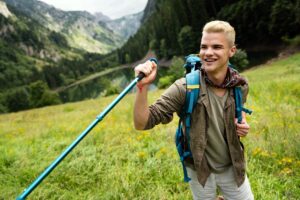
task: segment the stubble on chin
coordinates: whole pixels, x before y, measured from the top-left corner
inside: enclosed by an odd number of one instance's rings
[[[210,72],[214,70],[214,66],[212,65],[210,66],[205,64],[201,67],[205,70],[203,71]]]

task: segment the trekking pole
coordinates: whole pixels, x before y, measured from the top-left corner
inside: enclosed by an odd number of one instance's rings
[[[141,73],[120,93],[118,96],[103,112],[99,114],[93,122],[78,136],[76,140],[74,140],[72,144],[66,148],[64,152],[44,170],[40,175],[34,182],[32,182],[30,186],[26,189],[24,191],[20,196],[18,196],[16,200],[24,200],[51,172],[79,143],[103,118],[107,115],[122,98],[141,80],[145,77],[145,73]],[[155,62],[157,65],[157,61],[155,58],[151,58],[150,61]]]

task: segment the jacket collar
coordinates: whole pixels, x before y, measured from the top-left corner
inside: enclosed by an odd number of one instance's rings
[[[207,113],[211,113],[211,109],[209,105],[209,101],[207,87],[205,80],[201,75],[200,78],[200,88],[199,97],[197,103],[203,103],[206,108],[206,110],[209,112]],[[229,92],[229,94],[225,103],[225,105],[224,109],[226,109],[234,103],[234,94],[232,89],[230,89]]]

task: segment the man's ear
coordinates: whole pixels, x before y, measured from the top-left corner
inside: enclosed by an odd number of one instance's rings
[[[237,49],[235,45],[231,47],[229,52],[229,56],[230,58],[233,57],[237,50]]]

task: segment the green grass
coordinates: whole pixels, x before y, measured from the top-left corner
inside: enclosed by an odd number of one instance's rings
[[[251,84],[249,99],[247,105],[254,110],[253,116],[248,117],[248,121],[251,125],[251,132],[244,143],[247,148],[248,170],[253,190],[257,199],[300,199],[300,142],[300,101],[300,54],[297,54],[287,59],[282,60],[274,63],[245,73]]]
[[[174,134],[177,123],[177,116],[170,125],[161,125],[150,131],[139,132],[133,129],[132,115],[134,94],[129,94],[117,105],[71,153],[31,194],[29,199],[151,199],[191,199],[188,184],[182,182],[183,176],[181,167],[174,144]],[[250,92],[246,107],[254,110],[253,115],[247,118],[251,126],[251,131],[247,137],[243,139],[246,149],[246,153],[249,179],[256,199],[272,200],[277,199],[300,199],[300,133],[300,107],[299,103],[300,95],[300,53],[289,58],[243,73],[250,80]],[[15,199],[96,117],[115,97],[110,97],[80,102],[48,107],[10,114],[0,115],[0,199]],[[153,102],[163,91],[151,92],[149,101]]]

